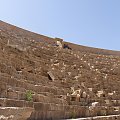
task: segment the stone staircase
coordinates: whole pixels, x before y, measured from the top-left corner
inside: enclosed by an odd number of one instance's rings
[[[79,51],[77,46],[75,50],[75,45],[68,44],[71,49],[63,48],[59,47],[54,39],[42,36],[32,33],[26,31],[21,29],[2,22],[0,22],[0,120],[54,120],[65,119],[78,118],[88,120],[120,120],[120,57],[117,51],[117,55],[111,55],[115,52],[109,52],[106,56],[107,50],[100,54],[93,52],[86,51]]]

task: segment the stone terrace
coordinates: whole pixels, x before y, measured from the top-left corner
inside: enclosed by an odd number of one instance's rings
[[[24,30],[0,21],[0,120],[56,120],[63,119],[78,118],[88,120],[120,120],[120,52],[114,51],[103,50],[79,46],[69,43],[67,43],[58,38],[54,39],[50,38],[27,31]],[[67,44],[66,46],[63,44]]]

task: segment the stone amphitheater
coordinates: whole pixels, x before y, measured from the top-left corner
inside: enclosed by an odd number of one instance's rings
[[[58,38],[51,38],[28,31],[9,24],[2,21],[0,21],[0,120],[60,120],[69,119],[88,120],[120,120],[120,52],[101,49],[93,48],[77,45],[70,43]]]

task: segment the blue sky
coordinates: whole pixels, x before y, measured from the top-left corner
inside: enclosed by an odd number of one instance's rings
[[[0,20],[7,22],[12,24],[29,30],[41,34],[51,37],[57,37],[62,38],[66,41],[79,44],[82,45],[94,47],[101,48],[116,50],[120,50],[120,0],[0,0]]]

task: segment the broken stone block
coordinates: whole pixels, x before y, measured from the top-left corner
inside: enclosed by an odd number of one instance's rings
[[[81,102],[80,101],[80,95],[78,94],[74,95],[73,93],[71,96],[71,101]]]
[[[80,102],[80,94],[77,94],[76,99],[77,102]]]
[[[71,101],[76,101],[76,95],[71,95]]]
[[[71,93],[75,92],[74,91],[74,87],[69,88],[71,89],[70,92]]]
[[[84,91],[82,94],[82,98],[87,98],[87,93]]]
[[[102,90],[100,91],[98,91],[96,95],[99,97],[103,96],[104,95],[104,91]]]
[[[115,93],[111,92],[113,93],[108,93],[109,96],[111,96]]]
[[[62,47],[62,43],[59,41],[57,41],[57,47],[58,45],[61,49]]]
[[[26,51],[26,48],[23,47],[19,45],[15,45],[9,44],[6,46],[9,46],[16,49],[20,51]]]
[[[88,89],[91,93],[93,90],[92,88],[88,88]]]
[[[83,82],[82,81],[81,85],[84,89],[85,87],[85,86]]]
[[[111,105],[110,100],[105,100],[105,104],[110,106]]]
[[[53,81],[55,80],[55,78],[52,72],[50,71],[48,72],[47,72],[49,79]]]
[[[55,38],[56,42],[56,45],[60,47],[60,48],[64,47],[62,45],[63,39],[57,38]]]
[[[99,106],[99,102],[93,102],[92,104],[92,108],[93,107]]]
[[[63,43],[62,45],[63,39],[57,38],[55,38],[56,42],[56,47],[57,45],[60,49],[63,48]]]

